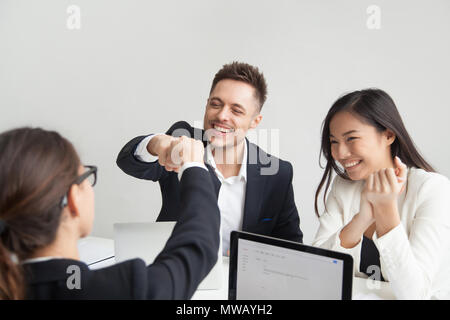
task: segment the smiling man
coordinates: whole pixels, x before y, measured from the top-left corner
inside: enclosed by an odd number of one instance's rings
[[[292,184],[293,172],[291,164],[268,154],[246,138],[248,130],[256,128],[262,119],[261,109],[266,99],[267,87],[263,74],[255,67],[245,63],[234,62],[223,66],[214,77],[204,115],[204,130],[191,127],[187,122],[181,121],[176,123],[164,134],[153,134],[134,138],[123,147],[118,156],[117,165],[126,173],[137,178],[159,182],[163,199],[162,208],[156,221],[177,221],[180,209],[179,181],[177,175],[183,163],[183,155],[178,151],[182,136],[202,140],[205,146],[205,164],[193,164],[207,167],[214,184],[221,216],[222,249],[225,256],[229,249],[230,231],[241,230],[299,242],[302,242],[303,235],[300,229],[299,215],[295,204]]]

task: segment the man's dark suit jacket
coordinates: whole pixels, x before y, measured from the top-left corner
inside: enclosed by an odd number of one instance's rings
[[[220,240],[219,236],[220,214],[209,173],[205,169],[194,167],[184,171],[179,186],[180,209],[178,220],[171,235],[164,248],[152,264],[147,267],[142,259],[133,259],[105,268],[91,271],[86,264],[76,260],[64,259],[53,259],[48,261],[24,263],[27,299],[189,299],[193,294],[201,281],[208,273],[216,263]],[[79,274],[80,288],[68,289],[76,284],[75,277]]]
[[[292,183],[293,173],[292,165],[288,162],[278,159],[266,153],[257,146],[246,139],[248,150],[247,179],[243,223],[242,229],[245,231],[284,239],[293,241],[302,242],[303,235],[300,229],[299,215],[295,203]],[[162,195],[162,206],[157,221],[177,221],[180,213],[180,189],[176,172],[168,172],[157,162],[149,163],[138,160],[134,155],[137,145],[147,136],[139,136],[128,142],[119,153],[116,164],[126,173],[136,178],[150,180],[159,182]],[[191,127],[186,121],[176,122],[165,134],[176,136],[184,135],[189,137],[203,140],[203,130]],[[217,198],[221,185],[212,167],[207,164]],[[272,165],[266,160],[279,161],[278,173],[271,175],[260,174]],[[250,164],[251,155],[256,155],[257,159]]]

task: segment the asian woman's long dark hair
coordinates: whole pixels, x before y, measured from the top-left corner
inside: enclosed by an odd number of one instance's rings
[[[429,172],[435,171],[430,164],[425,161],[418,151],[404,125],[400,115],[392,98],[385,92],[379,89],[366,89],[349,93],[339,98],[331,107],[322,125],[321,145],[320,156],[324,156],[327,162],[325,167],[325,171],[320,182],[315,194],[315,211],[317,216],[319,216],[318,207],[318,198],[323,186],[325,185],[325,191],[323,197],[324,205],[326,201],[327,192],[331,183],[333,169],[336,174],[345,179],[350,180],[346,172],[340,169],[332,157],[331,151],[330,134],[330,122],[337,113],[344,111],[349,112],[368,124],[373,126],[380,133],[388,129],[392,131],[396,137],[395,141],[391,144],[391,155],[393,160],[397,156],[409,167],[421,168]]]
[[[37,250],[50,244],[55,240],[57,231],[60,224],[62,211],[61,200],[66,193],[77,176],[80,163],[79,157],[71,143],[56,132],[43,130],[38,128],[21,128],[0,133],[0,218],[2,226],[0,233],[0,299],[23,299],[26,295],[24,275],[20,261],[28,258]]]

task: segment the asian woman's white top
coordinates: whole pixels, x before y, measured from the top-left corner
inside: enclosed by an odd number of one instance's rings
[[[407,174],[407,186],[398,199],[398,206],[401,223],[383,236],[378,238],[375,231],[373,240],[380,254],[381,274],[389,283],[397,299],[450,299],[450,181],[445,176],[415,168],[409,168]],[[359,211],[361,193],[365,181],[352,181],[336,176],[334,180],[326,202],[326,209],[320,218],[320,226],[312,245],[328,249],[343,252],[352,255],[354,262],[355,276],[368,277],[359,271],[362,239],[354,248],[346,249],[341,246],[339,235],[341,231]]]

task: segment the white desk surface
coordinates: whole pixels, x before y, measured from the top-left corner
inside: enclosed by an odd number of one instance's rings
[[[108,266],[115,263],[114,252],[114,240],[110,239],[89,236],[81,239],[78,241],[78,245],[80,260],[88,265],[92,269],[96,269]]]
[[[115,263],[114,252],[114,240],[95,237],[88,237],[80,239],[78,243],[80,255],[80,260],[88,264],[91,269],[96,269],[106,267]],[[353,280],[353,300],[368,300],[391,299],[395,299],[389,283],[354,277]],[[224,282],[221,290],[197,290],[192,297],[193,300],[228,300],[228,294],[229,259],[224,257],[223,262]]]

